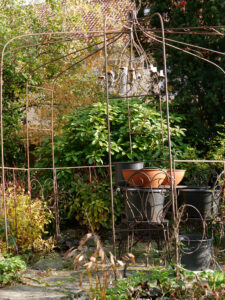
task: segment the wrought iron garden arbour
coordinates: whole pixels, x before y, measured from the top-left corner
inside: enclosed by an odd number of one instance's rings
[[[191,160],[174,160],[171,151],[170,122],[168,85],[167,74],[166,47],[170,47],[176,49],[213,65],[219,69],[225,74],[224,69],[217,64],[190,51],[196,49],[205,50],[225,56],[225,53],[191,44],[181,42],[171,39],[165,37],[165,34],[192,34],[219,35],[223,34],[217,30],[225,27],[225,26],[211,26],[188,28],[170,28],[164,29],[164,22],[162,17],[158,12],[149,18],[158,17],[162,28],[145,28],[141,26],[136,16],[136,11],[133,11],[131,20],[119,30],[107,30],[107,17],[104,21],[104,31],[98,31],[46,32],[25,34],[17,36],[11,39],[4,45],[1,55],[0,78],[0,111],[1,133],[1,159],[2,181],[2,199],[4,212],[5,234],[7,249],[8,247],[8,231],[7,218],[6,185],[5,176],[7,170],[27,172],[27,178],[28,190],[31,194],[31,171],[38,170],[46,171],[51,170],[53,174],[53,183],[55,204],[56,230],[56,235],[59,235],[60,230],[59,225],[59,221],[57,181],[57,170],[88,168],[91,177],[91,168],[109,168],[110,174],[111,205],[112,213],[112,226],[114,255],[115,253],[115,233],[114,210],[113,187],[111,150],[110,127],[110,112],[109,108],[110,100],[108,81],[108,47],[126,35],[130,36],[131,44],[130,51],[130,66],[132,63],[132,42],[134,38],[138,38],[137,33],[140,32],[152,41],[162,44],[164,68],[164,84],[166,103],[167,126],[170,170],[172,175],[175,168],[175,164],[181,162],[196,162]],[[103,41],[99,42],[97,46],[103,46],[92,53],[80,58],[67,68],[58,74],[53,81],[52,87],[48,90],[51,94],[51,122],[49,130],[51,133],[52,155],[52,168],[33,168],[30,166],[29,133],[28,115],[29,105],[29,88],[44,89],[41,87],[32,87],[28,80],[26,86],[26,134],[27,168],[13,167],[6,167],[4,161],[4,134],[3,111],[3,83],[4,61],[5,55],[13,53],[19,49],[26,49],[39,46],[41,47],[48,44],[77,39],[84,39],[83,34],[91,36],[97,36],[103,38]],[[105,92],[107,104],[108,147],[109,153],[109,164],[107,165],[56,167],[55,161],[54,144],[54,94],[58,79],[61,75],[101,50],[104,50],[105,64]],[[45,37],[50,37],[49,41],[45,41],[22,46],[5,51],[14,41],[34,37],[40,38]],[[173,213],[173,221],[176,222],[177,210],[175,187],[173,175],[171,189]],[[222,163],[225,170],[225,161],[203,160],[196,161],[198,162],[215,163]],[[46,65],[54,63],[54,59],[50,61],[32,71],[38,71]],[[132,155],[132,141],[130,123],[129,121],[130,149]],[[92,45],[83,49],[78,49],[72,53],[78,53],[90,49]],[[130,96],[126,92],[126,95],[117,98],[126,98],[129,111],[129,100]],[[174,45],[174,43],[183,46],[188,46],[191,50],[186,50],[180,47]],[[55,60],[63,59],[71,55],[71,53]],[[176,261],[178,261],[178,249],[176,246]],[[148,57],[139,43],[144,55]],[[178,241],[178,236],[176,236],[176,245]],[[62,37],[61,41],[56,40]],[[149,96],[147,94],[140,96]]]

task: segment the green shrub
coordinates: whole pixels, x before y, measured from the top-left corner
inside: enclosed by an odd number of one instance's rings
[[[148,160],[163,158],[168,159],[167,132],[167,125],[165,115],[163,120],[164,140],[165,147],[163,150],[161,138],[162,137],[161,128],[160,114],[154,106],[150,103],[144,103],[139,99],[134,99],[130,100],[130,116],[132,135],[132,141],[133,157],[131,157],[129,139],[129,131],[127,105],[126,101],[122,100],[110,99],[110,106],[111,138],[111,152],[113,161]],[[106,104],[102,102],[98,102],[84,107],[80,107],[61,119],[64,124],[60,133],[54,137],[55,147],[55,161],[56,167],[61,167],[89,165],[100,165],[108,163],[108,142],[106,108]],[[82,224],[87,224],[89,219],[92,224],[98,229],[101,227],[109,227],[111,220],[111,209],[109,183],[108,170],[96,168],[91,170],[93,179],[89,180],[88,168],[80,170],[79,169],[73,170],[68,169],[62,170],[57,170],[57,183],[59,195],[59,205],[61,216],[61,221],[65,220],[74,221],[75,217]],[[192,158],[196,156],[195,150],[183,142],[185,131],[180,125],[183,118],[172,113],[171,118],[171,128],[172,146],[173,154],[178,158],[185,157]],[[47,140],[37,149],[36,164],[37,167],[51,167],[51,159],[52,151],[51,140]],[[120,201],[115,196],[115,201],[116,217],[121,209]],[[44,182],[51,174],[46,172],[40,181]],[[46,194],[50,192],[45,189]]]
[[[21,256],[16,256],[12,257],[8,256],[1,256],[0,259],[0,283],[1,285],[5,285],[10,283],[14,281],[18,281],[21,277],[22,276],[22,272],[26,270],[26,263],[19,257]]]
[[[126,101],[113,99],[110,103],[111,141],[111,152],[113,161],[142,160],[150,160],[160,158],[168,158],[167,133],[167,125],[165,115],[163,120],[164,140],[165,148],[162,147],[162,138],[160,114],[151,104],[142,103],[139,99],[130,100],[130,117],[132,136],[132,140],[133,156],[131,156],[130,150],[129,137],[128,114]],[[88,165],[93,164],[103,164],[108,162],[108,141],[107,128],[106,107],[105,103],[98,102],[78,109],[63,117],[64,125],[60,134],[55,136],[55,160],[56,166]],[[185,129],[179,126],[183,118],[175,114],[171,114],[171,134],[173,154],[179,158],[188,152],[192,157],[195,150],[183,142],[185,134]],[[37,150],[37,166],[42,167],[50,166],[51,162],[50,158],[52,153],[51,140],[49,139]]]
[[[110,186],[108,182],[96,182],[88,183],[78,180],[76,183],[76,195],[74,201],[74,207],[76,219],[82,224],[90,226],[91,225],[93,230],[98,230],[101,228],[111,228],[112,224],[111,221],[112,212],[111,214],[111,205]],[[114,199],[115,221],[119,215],[123,207],[122,200],[114,193]]]
[[[208,156],[213,159],[220,160],[225,160],[225,125],[220,125],[222,126],[218,126],[218,131],[213,142],[211,142],[210,146],[211,150],[209,151]]]
[[[193,272],[187,270],[181,269],[178,277],[175,276],[175,271],[171,268],[159,267],[151,267],[148,271],[136,272],[127,278],[117,280],[115,288],[109,288],[106,294],[106,300],[121,299],[149,299],[152,292],[159,292],[160,295],[157,299],[209,299],[224,299],[225,292],[224,285],[225,276],[223,271],[203,272],[197,275]]]

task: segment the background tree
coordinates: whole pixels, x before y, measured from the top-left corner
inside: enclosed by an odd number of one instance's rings
[[[167,47],[168,67],[171,71],[169,74],[169,84],[170,88],[176,95],[175,99],[171,104],[171,110],[184,114],[186,117],[183,124],[187,129],[186,139],[188,140],[205,154],[209,150],[210,143],[217,131],[217,125],[225,122],[225,77],[223,73],[212,65],[191,56],[180,51]],[[145,8],[150,7],[150,14],[158,12],[167,17],[166,28],[176,28],[204,26],[219,26],[224,25],[224,17],[225,1],[191,0],[184,1],[166,0],[160,1],[148,0],[142,2],[142,7],[139,13],[139,17],[143,17]],[[186,34],[168,34],[167,37],[175,40],[193,44],[223,52],[225,51],[224,35],[225,29],[219,29],[222,35]],[[223,68],[225,65],[225,57],[208,51],[202,51],[197,48],[195,53],[218,64]],[[160,45],[146,43],[146,39],[142,36],[146,51],[152,51],[158,64],[162,64],[162,55],[160,50],[159,52]],[[149,25],[149,18],[145,17],[142,22],[143,25],[161,27],[156,16],[152,20]],[[190,50],[187,46],[185,50]]]
[[[41,87],[52,87],[52,83],[54,79],[59,73],[64,72],[57,83],[54,102],[56,103],[56,118],[63,111],[66,113],[70,108],[95,101],[98,88],[96,84],[97,73],[93,71],[98,67],[94,63],[93,59],[86,62],[85,66],[80,64],[74,68],[73,65],[76,61],[82,60],[87,55],[96,51],[96,55],[101,56],[101,43],[97,51],[93,46],[102,42],[102,38],[95,36],[89,36],[87,32],[80,41],[80,36],[76,39],[70,40],[69,37],[42,36],[29,37],[13,41],[6,50],[6,54],[4,59],[3,86],[3,105],[5,152],[5,163],[10,166],[14,165],[21,166],[25,165],[25,150],[24,146],[25,136],[25,91],[27,79],[29,84]],[[92,25],[98,26],[98,30],[102,30],[102,4],[98,3],[94,6],[90,3],[84,0],[76,1],[67,1],[66,5],[58,0],[48,0],[44,3],[33,5],[25,5],[23,0],[6,0],[1,2],[0,23],[0,52],[8,40],[21,34],[45,32],[80,30],[90,30],[88,20],[91,14]],[[41,106],[40,102],[45,92],[29,89],[29,101],[33,103],[35,107]],[[40,131],[37,131],[32,138],[31,144],[35,144],[38,139],[40,140]],[[107,13],[113,17],[116,12],[118,17],[118,11],[115,7],[108,8]],[[121,24],[119,21],[113,24],[114,28],[118,28]],[[80,52],[77,55],[76,50],[89,47],[89,48]],[[38,44],[34,47],[28,47],[32,44]],[[45,119],[42,114],[39,120]],[[9,52],[13,49],[17,49],[15,52]],[[47,100],[49,95],[44,95]],[[67,67],[70,71],[66,72]]]

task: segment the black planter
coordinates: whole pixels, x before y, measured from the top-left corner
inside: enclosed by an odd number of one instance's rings
[[[186,187],[188,188],[181,189],[179,190],[178,199],[178,205],[181,206],[182,204],[186,204],[191,205],[197,208],[201,214],[204,219],[210,218],[213,216],[211,215],[216,215],[218,211],[218,198],[214,199],[215,203],[213,203],[213,192],[207,188],[203,188],[193,187],[192,188]],[[199,214],[194,208],[188,207],[187,209],[188,213],[188,217],[193,218],[200,218]]]
[[[115,174],[116,184],[119,186],[125,186],[126,184],[126,182],[122,174],[122,170],[125,169],[132,169],[139,170],[143,168],[144,166],[144,162],[116,162],[112,164],[116,165],[115,166]]]
[[[163,208],[165,199],[165,195],[166,191],[162,189],[135,188],[128,188],[125,192],[126,210],[126,214],[129,221],[147,221],[160,223],[162,221],[163,213]]]
[[[191,235],[185,234],[187,235],[180,235],[179,238],[180,242],[182,243],[181,248],[185,253],[181,253],[181,263],[185,268],[190,270],[193,271],[201,271],[205,270],[209,268],[212,256],[212,239],[203,239],[202,241],[202,237],[198,235]]]

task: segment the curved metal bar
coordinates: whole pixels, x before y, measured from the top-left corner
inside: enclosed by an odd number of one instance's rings
[[[177,50],[179,50],[192,56],[199,58],[199,59],[207,62],[213,65],[219,69],[225,74],[225,70],[217,64],[212,61],[208,59],[206,59],[189,51],[183,49],[168,43],[166,43],[166,46],[168,46]],[[143,30],[142,32],[147,35],[147,36],[160,43],[164,43],[162,41],[156,38],[152,35],[148,34]]]
[[[173,171],[173,160],[171,148],[171,141],[170,126],[169,107],[169,100],[168,87],[167,68],[166,48],[165,36],[164,27],[164,22],[162,17],[161,14],[157,13],[151,16],[151,18],[155,15],[159,17],[161,26],[162,34],[163,57],[164,66],[165,86],[166,105],[167,119],[167,131],[168,137],[169,157],[170,168],[171,180],[171,191],[172,203],[173,213],[174,223],[176,218],[175,203],[175,195],[174,197],[175,189],[175,185],[173,175],[172,177]],[[177,256],[177,262],[178,260],[178,254]]]
[[[225,198],[225,171],[223,170],[218,176],[213,186],[213,199],[214,203],[213,204],[213,209],[214,207],[219,211],[220,202],[222,201],[222,203],[225,199],[224,196]],[[223,182],[221,184],[220,182],[221,178]]]
[[[28,109],[29,103],[28,92],[29,84],[27,80],[26,85],[26,143],[27,159],[28,178],[28,190],[30,198],[31,196],[31,182],[30,165],[30,159],[29,142],[29,130],[28,113]]]
[[[69,70],[74,67],[78,64],[82,62],[92,56],[104,49],[104,47],[101,48],[90,54],[78,61],[73,64],[67,68],[63,71],[58,74],[54,79],[54,80],[53,87],[55,83],[58,78],[63,74]],[[108,44],[109,45],[113,43],[119,39],[120,39],[123,33],[121,35],[117,36],[117,38],[113,41]]]
[[[179,234],[179,225],[181,221],[182,216],[186,207],[189,207],[195,210],[199,214],[202,224],[203,229],[203,233],[201,239],[201,241],[197,247],[193,251],[187,252],[186,252],[179,246],[182,253],[190,255],[197,251],[201,247],[203,240],[206,235],[205,226],[206,228],[206,223],[202,216],[200,212],[195,206],[188,204],[183,204],[178,210],[179,221],[178,222],[177,229],[178,227],[178,233],[176,234]]]
[[[148,169],[154,170],[153,177],[148,173],[146,168],[138,170],[124,170],[128,172],[128,177],[124,174],[126,181],[126,185],[124,189],[125,202],[128,221],[131,215],[132,217],[132,221],[137,223],[142,222],[148,222],[149,224],[156,223],[161,224],[164,220],[165,213],[163,215],[164,205],[164,200],[166,196],[166,190],[160,185],[164,179],[164,177],[168,175],[165,171],[157,168],[152,167]],[[156,194],[161,198],[156,198]],[[160,176],[163,174],[165,176]]]
[[[73,35],[81,32],[57,32],[55,33],[47,33],[27,34],[18,36],[11,39],[5,44],[3,48],[1,57],[0,82],[0,94],[1,116],[1,145],[2,167],[2,188],[4,207],[4,215],[6,243],[8,250],[8,243],[7,220],[7,215],[6,210],[7,212],[5,197],[5,181],[4,150],[3,126],[2,117],[2,88],[3,64],[6,47],[12,42],[17,39],[21,39],[28,36],[36,36],[64,34],[69,34]],[[53,85],[53,89],[51,91],[52,94],[51,99],[51,122],[52,156],[52,169],[53,171],[54,193],[57,199],[57,193],[56,170],[55,166],[54,143],[54,120],[53,101],[55,85],[57,78],[75,65],[86,59],[91,56],[103,49],[104,48],[98,49],[98,50],[79,61],[74,64],[59,74],[55,80]],[[28,183],[28,190],[31,194],[31,186],[30,169],[29,146],[28,111],[28,88],[29,84],[27,80],[26,87],[26,129],[27,149]],[[55,203],[56,211],[56,235],[59,236],[59,217],[57,212],[58,208],[58,204],[56,199]],[[105,36],[110,33],[108,31]],[[119,34],[119,39],[121,36]],[[30,46],[35,46],[34,44]],[[65,57],[61,57],[61,59]]]
[[[63,34],[64,35],[74,35],[82,32],[56,32],[54,33],[50,32],[47,33],[27,34],[21,35],[13,38],[6,43],[3,48],[1,56],[0,77],[0,104],[1,120],[1,141],[2,173],[2,187],[4,206],[4,215],[5,229],[7,249],[8,249],[7,219],[7,215],[6,213],[7,209],[5,197],[5,174],[4,157],[3,120],[2,111],[3,107],[2,100],[2,89],[3,81],[2,83],[3,69],[3,63],[5,51],[6,48],[12,41],[29,36],[59,35]],[[219,68],[224,72],[225,71],[216,64],[206,59],[204,59],[190,52],[165,42],[165,33],[163,21],[162,17],[158,12],[150,17],[157,15],[159,17],[161,25],[162,39],[163,40],[159,40],[153,36],[149,35],[148,36],[163,44],[164,74],[165,72],[165,86],[167,97],[167,122],[168,132],[169,148],[171,149],[170,141],[169,122],[169,110],[168,95],[167,78],[166,57],[166,53],[165,49],[166,45],[182,51],[186,53],[206,61],[213,64]],[[53,85],[52,94],[52,100],[51,104],[52,106],[52,127],[51,125],[52,142],[53,150],[52,148],[53,158],[53,164],[51,169],[53,170],[53,179],[56,184],[56,188],[55,192],[57,195],[56,170],[54,159],[54,120],[53,103],[54,87]],[[106,32],[106,19],[104,25],[104,33],[100,36],[104,36],[104,40],[105,58],[106,58],[105,65],[106,72],[107,74],[107,42],[106,38],[107,34],[118,33],[122,32],[117,31]],[[111,176],[112,174],[111,170],[112,164],[110,159],[111,153],[109,152],[110,181],[111,189],[111,193],[113,193]],[[114,218],[114,207],[113,196],[111,197],[112,203],[112,214]],[[172,155],[170,151],[170,160],[171,174],[173,174],[171,165],[172,159]],[[106,92],[108,95],[108,88],[107,84],[108,82],[106,74]],[[109,128],[109,149],[110,151],[110,126]],[[88,32],[84,31],[83,33],[101,33],[99,32]],[[107,95],[107,106],[109,101],[109,97]],[[108,123],[109,121],[109,110],[108,112]],[[71,65],[69,69],[73,67],[75,65]],[[172,201],[173,206],[175,201]],[[173,183],[172,185],[172,192],[173,190]],[[113,223],[113,229],[114,227],[114,221]],[[115,235],[113,232],[113,238]],[[55,190],[55,184],[54,187]]]
[[[95,46],[99,45],[104,43],[104,41],[98,43],[92,44],[90,46],[80,49],[79,49],[68,54],[62,56],[53,60],[51,60],[51,61],[41,65],[41,66],[38,67],[33,70],[32,71],[31,75],[35,72],[41,68],[46,66],[50,64],[65,58],[77,53],[80,52],[87,50],[92,47]],[[92,54],[94,54],[100,51],[105,47],[103,45],[103,47],[99,49],[95,52]],[[114,38],[116,36],[109,38],[108,41]]]
[[[107,66],[108,62],[107,43],[106,37],[107,19],[105,16],[104,21],[104,46],[105,66],[105,85],[106,89],[105,94],[106,92],[107,112],[107,117],[108,137],[108,153],[109,163],[110,183],[110,193],[111,199],[112,219],[112,223],[113,243],[113,253],[116,258],[116,243],[115,228],[114,209],[114,202],[113,187],[112,168],[111,146],[111,139],[110,120],[110,115],[109,100],[109,96],[108,77]]]
[[[161,27],[162,37],[162,47],[163,55],[164,73],[165,79],[164,77],[165,83],[164,87],[165,89],[166,102],[167,122],[167,129],[168,139],[169,157],[170,171],[173,175],[172,169],[173,171],[173,160],[171,148],[171,142],[170,125],[169,104],[168,84],[167,71],[167,67],[166,48],[165,33],[164,26],[164,22],[162,17],[160,13],[156,13],[152,15],[151,14],[150,19],[156,16],[159,18]],[[171,175],[171,196],[172,200],[173,220],[175,224],[176,222],[176,214],[175,195],[175,185],[173,176]],[[179,259],[178,246],[177,248],[178,241],[178,237],[177,235],[175,236],[176,242],[176,248],[175,252],[176,258],[176,263],[178,266]]]

